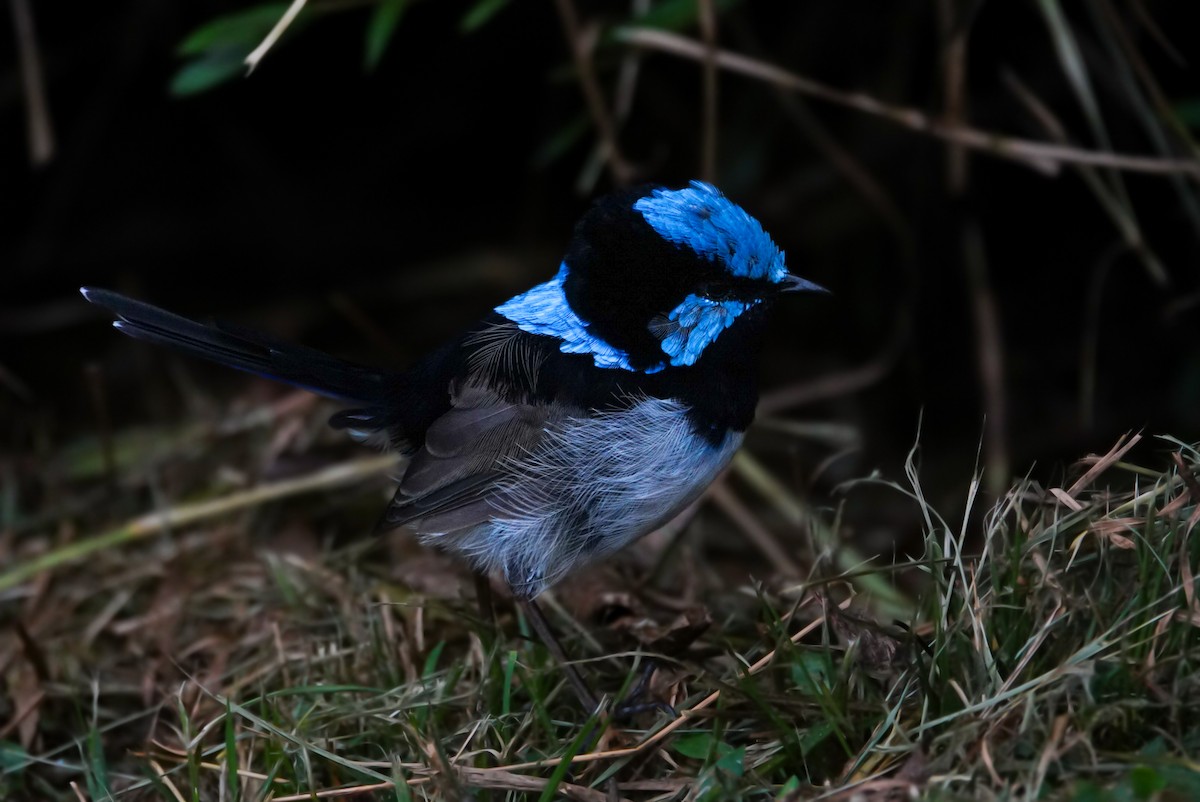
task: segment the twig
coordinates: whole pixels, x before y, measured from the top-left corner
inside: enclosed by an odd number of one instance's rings
[[[292,0],[291,4],[272,29],[257,47],[245,58],[244,62],[247,68],[247,74],[252,73],[267,52],[272,48],[303,9],[308,0]]]
[[[903,127],[995,156],[1018,162],[1044,173],[1057,171],[1062,164],[1082,164],[1150,174],[1183,174],[1200,183],[1200,161],[1129,155],[1029,140],[964,126],[951,126],[934,120],[916,109],[887,103],[860,92],[844,92],[770,64],[725,50],[717,50],[716,64],[724,69],[845,107],[884,118]],[[704,44],[666,31],[632,27],[617,29],[615,36],[625,43],[699,61],[704,58]]]
[[[717,154],[717,130],[718,78],[716,60],[716,16],[713,0],[697,0],[699,16],[699,25],[705,48],[705,54],[703,65],[702,153],[701,169],[703,179],[713,182],[716,178]]]
[[[28,150],[30,162],[36,167],[48,163],[53,157],[55,149],[55,138],[46,95],[33,16],[28,0],[9,0],[18,55],[18,64],[26,105],[26,118],[28,138]]]
[[[966,67],[969,26],[959,25],[954,12],[963,5],[949,0],[941,0],[938,4],[939,28],[945,44],[942,56],[944,118],[947,124],[956,127],[965,126],[967,117]],[[955,145],[947,150],[947,181],[952,195],[957,196],[965,192],[968,180],[967,150],[961,145]]]
[[[633,172],[621,153],[618,145],[615,127],[607,109],[591,60],[591,52],[596,35],[585,36],[571,0],[555,0],[565,35],[593,123],[597,129],[613,179],[619,184],[627,184],[632,178]]]

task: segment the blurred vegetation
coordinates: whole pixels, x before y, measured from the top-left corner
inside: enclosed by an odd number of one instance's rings
[[[4,191],[0,200],[0,669],[0,796],[15,798],[303,798],[345,787],[392,798],[604,797],[608,776],[632,799],[800,798],[919,793],[929,798],[1190,799],[1197,795],[1195,451],[1200,434],[1200,167],[1195,140],[1200,96],[1188,45],[1188,4],[1149,0],[770,3],[730,0],[635,0],[632,4],[311,0],[307,3],[143,2],[63,9],[13,0],[0,112]],[[764,401],[746,451],[696,514],[559,593],[559,624],[609,695],[636,681],[640,655],[659,654],[655,689],[685,714],[596,731],[579,719],[547,658],[503,600],[493,621],[480,616],[458,570],[395,539],[366,540],[387,492],[386,466],[324,430],[323,403],[111,337],[73,292],[80,283],[111,285],[189,314],[219,314],[367,362],[407,363],[510,294],[550,274],[587,199],[619,183],[710,178],[759,216],[800,273],[834,289],[834,302],[778,315],[763,364]],[[1138,429],[1175,439],[1133,438],[1073,482],[1064,467]]]

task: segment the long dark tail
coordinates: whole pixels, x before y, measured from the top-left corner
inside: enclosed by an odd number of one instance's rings
[[[227,366],[286,383],[325,396],[365,406],[376,406],[384,399],[387,386],[394,375],[351,363],[313,349],[281,342],[261,333],[224,323],[203,324],[108,290],[86,287],[80,289],[85,299],[107,309],[117,317],[114,327],[131,337],[162,345]]]

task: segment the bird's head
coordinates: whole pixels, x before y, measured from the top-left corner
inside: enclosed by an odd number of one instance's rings
[[[775,297],[784,292],[825,290],[788,272],[783,255],[757,220],[710,184],[694,180],[685,188],[642,187],[614,193],[598,200],[577,225],[556,281],[571,315],[576,316],[586,334],[581,334],[574,320],[557,332],[553,326],[523,329],[564,337],[563,351],[592,352],[598,365],[653,372],[669,367],[690,366],[700,359],[708,345],[732,327],[752,325]],[[521,315],[537,304],[536,290],[497,309],[521,325]],[[584,335],[592,342],[577,342]]]

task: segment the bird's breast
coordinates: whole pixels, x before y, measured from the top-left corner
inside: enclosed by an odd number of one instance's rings
[[[697,435],[686,405],[673,399],[645,398],[625,409],[605,411],[564,419],[548,430],[536,449],[512,459],[505,473],[513,478],[508,488],[494,497],[496,516],[485,535],[493,547],[504,543],[507,553],[501,561],[508,580],[519,594],[535,595],[581,565],[613,553],[670,520],[697,498],[727,465],[742,441],[742,432],[729,430],[717,441]]]

